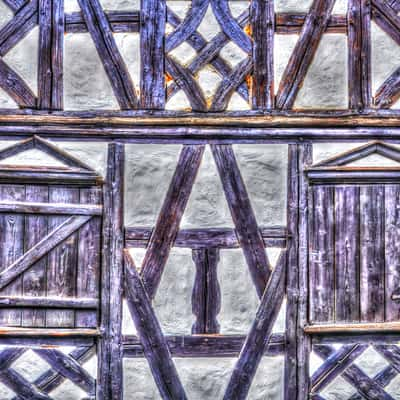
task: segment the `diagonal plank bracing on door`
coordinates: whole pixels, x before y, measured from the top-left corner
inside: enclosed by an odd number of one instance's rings
[[[44,256],[50,251],[66,239],[92,218],[92,216],[72,216],[65,221],[48,234],[39,242],[19,258],[0,273],[0,290],[4,288]]]

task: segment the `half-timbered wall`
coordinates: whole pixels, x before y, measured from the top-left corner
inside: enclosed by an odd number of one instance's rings
[[[400,134],[399,115],[400,79],[400,1],[393,0],[0,0],[0,400],[117,400],[144,399],[395,400],[400,398],[400,281],[399,264]]]

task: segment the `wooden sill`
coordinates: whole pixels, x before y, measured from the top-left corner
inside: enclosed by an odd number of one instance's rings
[[[62,328],[30,328],[8,327],[0,328],[0,337],[8,336],[29,337],[81,337],[83,336],[88,337],[99,336],[101,332],[97,329],[84,329]]]
[[[385,322],[381,323],[363,323],[341,324],[331,324],[309,325],[304,328],[305,333],[310,334],[319,334],[348,333],[374,333],[378,332],[382,333],[389,332],[400,332],[400,322]]]

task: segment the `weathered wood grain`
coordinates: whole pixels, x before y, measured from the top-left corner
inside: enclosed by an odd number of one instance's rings
[[[347,17],[348,23],[348,69],[349,109],[361,109],[370,107],[371,103],[371,35],[370,29],[371,9],[369,0],[349,0],[348,13]]]
[[[274,107],[274,99],[275,95],[274,90],[274,43],[275,25],[274,2],[271,0],[256,0],[251,3],[251,16],[253,44],[253,86],[254,88],[252,101],[253,109],[270,110]]]
[[[239,242],[243,250],[250,273],[258,294],[261,298],[270,274],[271,269],[269,261],[265,251],[263,242],[244,182],[239,169],[232,147],[228,145],[211,145],[212,152],[214,157],[233,221],[235,226]]]
[[[81,9],[86,23],[112,87],[114,94],[122,110],[129,109],[134,109],[138,107],[138,98],[132,80],[125,63],[120,53],[113,36],[111,28],[99,0],[78,0]]]
[[[64,0],[39,0],[38,6],[39,22],[39,45],[38,84],[38,108],[52,110],[63,110],[63,64],[64,22]]]
[[[311,189],[310,200],[311,200],[310,215],[310,265],[309,269],[310,301],[310,321],[315,322],[330,322],[334,321],[335,300],[335,273],[334,210],[334,188],[326,186],[316,186]]]
[[[23,215],[4,214],[0,214],[0,258],[1,262],[0,275],[0,283],[2,275],[7,274],[8,267],[18,261],[23,256],[24,250],[24,244],[23,240],[24,234],[24,219]],[[25,200],[25,187],[20,185],[0,185],[0,193],[1,199],[8,200]],[[20,326],[22,313],[21,310],[3,310],[0,314],[0,326]],[[22,295],[22,276],[19,276],[17,280],[8,287],[1,286],[1,295]]]
[[[28,214],[51,215],[87,215],[98,216],[102,215],[103,209],[101,205],[79,204],[72,204],[66,203],[62,204],[58,203],[49,203],[43,202],[36,196],[32,195],[29,200],[27,193],[26,199],[31,201],[0,201],[0,212],[3,213]],[[29,186],[33,192],[46,188],[45,186]]]
[[[77,283],[76,297],[99,298],[100,294],[101,254],[101,218],[93,218],[79,230],[78,245]],[[75,316],[75,327],[96,327],[98,324],[98,317],[96,312],[91,311],[76,311]],[[99,204],[102,200],[102,187],[94,187],[87,189],[80,189],[80,201],[87,204]]]
[[[164,51],[164,40],[166,21],[166,0],[141,0],[140,25],[140,43],[141,65],[140,94],[140,104],[142,109],[164,109],[165,102]]]
[[[105,14],[110,24],[111,28],[114,33],[138,33],[140,29],[140,13],[137,11],[113,11],[107,12],[106,10]],[[88,32],[87,26],[85,20],[80,12],[73,12],[65,15],[65,33],[84,33]]]
[[[236,230],[227,228],[208,228],[198,229],[185,229],[179,230],[174,243],[174,247],[179,247],[195,249],[208,248],[223,248],[228,249],[239,248],[240,246],[237,236]],[[288,233],[285,227],[260,227],[260,231],[264,242],[264,247],[278,247],[285,248],[287,243]],[[152,228],[141,228],[125,227],[125,247],[133,247],[146,248],[150,239],[152,232]],[[2,206],[0,201],[0,211]]]
[[[152,233],[142,265],[141,271],[141,275],[149,297],[154,298],[162,276],[165,265],[179,229],[180,222],[188,201],[203,155],[204,150],[204,146],[184,146],[181,152],[176,169],[170,184],[154,229]]]
[[[36,98],[33,92],[18,74],[13,70],[0,58],[0,87],[16,102],[19,107],[24,108],[36,108]]]
[[[400,189],[399,185],[389,185],[385,187],[385,239],[385,299],[385,321],[395,321],[400,319],[400,306],[398,302],[394,301],[393,296],[400,293],[400,272],[399,268],[400,262],[400,254],[399,250],[400,236]]]
[[[289,238],[287,245],[287,269],[286,273],[287,277],[286,288],[286,307],[285,330],[287,343],[285,351],[284,384],[284,399],[289,400],[297,397],[298,386],[297,388],[298,376],[297,372],[298,362],[297,352],[298,350],[298,324],[299,302],[299,180],[300,176],[299,153],[299,149],[297,145],[288,145],[288,152],[287,191],[287,226]]]
[[[147,293],[143,283],[127,250],[124,251],[125,259],[125,286],[128,306],[135,325],[151,370],[161,396],[164,400],[171,399],[179,399],[183,400],[187,398],[171,356],[168,346],[158,321],[152,308],[150,298]]]
[[[239,335],[201,335],[197,334],[188,336],[165,336],[172,357],[188,358],[199,357],[209,358],[219,357],[223,358],[230,357],[237,357],[242,349],[245,340],[245,336]],[[143,348],[139,339],[135,336],[125,336],[123,341],[124,351],[124,357],[132,357],[144,357]],[[269,356],[282,355],[285,351],[285,337],[281,334],[273,334],[268,342],[264,355]]]
[[[38,0],[32,0],[28,2],[24,1],[22,6],[19,7],[13,18],[4,25],[0,30],[0,56],[3,56],[29,33],[37,23],[38,19]]]
[[[59,234],[52,236],[53,240],[48,240],[44,242],[45,249],[50,251],[47,258],[47,293],[49,296],[70,297],[76,296],[77,273],[78,249],[78,229],[92,218],[89,216],[68,217],[62,216],[53,216],[49,218],[48,227],[49,231],[55,230]],[[50,310],[46,312],[46,326],[51,327],[74,327],[75,321],[75,313],[71,310]],[[51,186],[49,188],[49,202],[58,203],[79,203],[79,189],[75,188],[70,188]],[[56,240],[61,237],[64,240]],[[60,225],[60,229],[56,228]],[[57,246],[53,245],[57,242]]]
[[[351,344],[342,346],[339,350],[331,354],[314,373],[311,378],[311,397],[321,391],[327,386],[357,359],[369,346],[364,344],[360,345],[359,344],[353,345]],[[318,353],[318,344],[313,347]]]
[[[355,187],[342,187],[340,186],[335,188],[335,255],[335,320],[339,322],[355,322],[360,320],[360,296],[359,292],[360,272],[359,237],[360,224],[359,219],[359,188]]]
[[[95,298],[62,298],[39,296],[25,296],[0,296],[0,307],[22,307],[45,308],[57,308],[80,309],[97,309],[99,301]],[[25,316],[23,322],[26,323],[29,317]],[[31,325],[24,325],[27,327]],[[43,323],[39,324],[43,326]]]
[[[385,269],[384,265],[385,259],[385,252],[384,199],[385,192],[383,186],[369,186],[360,188],[360,280],[361,321],[370,322],[380,322],[384,321],[385,302]]]
[[[123,372],[122,368],[121,323],[122,319],[123,271],[123,226],[124,204],[124,145],[119,143],[112,143],[108,145],[106,182],[103,189],[104,212],[103,216],[102,237],[101,308],[101,329],[104,335],[98,344],[98,371],[97,398],[101,400],[122,400],[122,380]]]
[[[78,362],[71,357],[63,353],[62,351],[54,349],[35,349],[35,352],[53,368],[56,371],[85,391],[89,395],[95,396],[95,380]]]
[[[23,297],[38,296],[46,296],[47,259],[45,256],[33,265],[23,274]],[[47,235],[48,231],[48,222],[46,217],[42,215],[26,215],[25,220],[24,245],[24,252],[28,251]],[[22,326],[29,327],[39,326],[44,328],[46,320],[44,310],[31,309],[22,312]],[[26,185],[25,190],[25,200],[40,202],[47,202],[49,197],[48,187],[44,186],[36,186]]]
[[[221,305],[221,295],[217,272],[217,267],[219,259],[219,250],[214,248],[207,249],[197,249],[192,251],[192,256],[196,269],[196,273],[192,295],[192,313],[196,316],[196,320],[192,327],[192,334],[214,334],[219,333],[219,324],[217,320],[217,316],[220,311]]]

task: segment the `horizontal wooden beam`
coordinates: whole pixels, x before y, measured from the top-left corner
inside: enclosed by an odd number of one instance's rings
[[[189,335],[185,336],[166,336],[168,346],[172,356],[177,357],[238,357],[246,337],[243,335]],[[139,339],[135,336],[123,336],[124,357],[132,358],[139,357],[144,357],[143,349]],[[283,334],[273,334],[265,351],[265,355],[270,356],[280,355],[284,353],[285,349],[286,341]]]
[[[114,33],[135,33],[139,32],[140,26],[140,11],[127,12],[115,11],[111,11],[105,13],[108,20],[110,24],[111,28]],[[83,33],[88,32],[87,26],[81,12],[73,12],[65,15],[65,33]]]
[[[400,322],[383,322],[381,323],[364,323],[334,324],[308,325],[303,330],[308,334],[316,334],[353,333],[387,333],[400,332]]]
[[[90,174],[90,173],[77,172],[44,170],[35,170],[32,166],[32,169],[21,169],[10,166],[2,166],[0,168],[0,183],[41,184],[87,186],[98,185],[102,184],[102,179],[94,173]]]
[[[55,203],[53,204],[47,203],[25,202],[17,202],[19,201],[12,202],[0,201],[0,213],[4,212],[7,213],[20,213],[37,214],[60,215],[102,215],[103,207],[100,205],[72,204]]]
[[[234,229],[224,228],[206,228],[204,229],[183,229],[179,231],[174,243],[174,247],[190,248],[192,249],[213,247],[220,248],[239,248],[240,246]],[[125,247],[131,247],[146,248],[152,233],[152,228],[137,228],[129,227],[125,229]],[[265,247],[286,247],[287,237],[287,230],[283,227],[260,228],[262,237],[264,241]],[[1,202],[0,204],[0,212],[1,210]]]
[[[105,13],[114,33],[136,33],[140,31],[140,11],[109,11]],[[278,13],[275,15],[276,25],[276,33],[281,34],[299,34],[305,21],[306,14],[302,13]],[[84,33],[88,31],[85,21],[80,12],[74,12],[65,15],[65,33]],[[346,16],[340,15],[332,15],[328,23],[327,32],[332,33],[347,33],[347,20]]]
[[[57,308],[80,309],[94,309],[98,308],[99,303],[99,299],[79,298],[63,298],[41,297],[10,297],[0,296],[0,308],[9,307],[24,307],[47,308]]]
[[[29,338],[42,337],[52,337],[63,338],[74,337],[87,336],[91,337],[100,336],[100,331],[97,329],[91,329],[79,328],[75,329],[69,328],[31,328],[9,327],[2,327],[0,330],[0,337],[25,337]]]
[[[348,183],[355,184],[363,184],[367,183],[370,184],[391,183],[395,184],[399,182],[400,178],[400,168],[378,168],[374,169],[370,168],[338,168],[332,169],[320,167],[321,168],[314,168],[307,171],[307,176],[312,184],[344,184]]]

